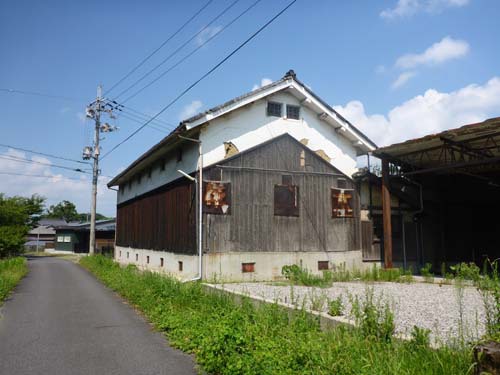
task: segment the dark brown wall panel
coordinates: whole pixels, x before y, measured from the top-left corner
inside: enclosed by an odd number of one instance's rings
[[[193,184],[178,184],[157,190],[147,195],[125,203],[119,206],[117,212],[117,237],[116,242],[118,246],[130,247],[144,249],[162,250],[189,254],[195,252],[196,238],[195,215],[196,210]]]

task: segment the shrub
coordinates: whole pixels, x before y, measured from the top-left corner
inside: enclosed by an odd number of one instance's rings
[[[432,283],[434,279],[434,276],[432,272],[431,273],[432,265],[431,263],[426,263],[423,268],[422,267],[420,272],[426,282]]]
[[[421,328],[417,326],[414,326],[412,331],[411,332],[411,344],[416,347],[429,347],[430,343],[430,333],[431,331],[429,329]]]
[[[297,285],[312,286],[328,286],[332,284],[332,273],[329,271],[323,271],[322,275],[316,275],[312,274],[309,270],[294,264],[295,265],[286,265],[282,267],[282,275],[288,280],[292,283]]]

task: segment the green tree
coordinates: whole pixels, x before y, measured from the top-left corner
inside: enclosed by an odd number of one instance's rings
[[[51,205],[44,216],[48,218],[54,218],[63,219],[69,222],[72,221],[78,221],[80,218],[75,205],[71,202],[64,199],[63,201],[55,205]]]
[[[23,197],[17,196],[11,197],[7,197],[0,192],[0,257],[5,257],[17,254],[22,251],[26,236],[28,232],[37,222],[43,210],[45,198],[39,196],[35,194],[30,197]]]

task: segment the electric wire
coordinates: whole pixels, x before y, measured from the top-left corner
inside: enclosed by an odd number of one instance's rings
[[[79,160],[77,160],[55,155],[41,152],[28,149],[19,147],[17,147],[5,144],[0,144],[0,148],[1,147],[9,148],[21,151],[44,156],[52,158],[57,159],[73,162],[88,165],[90,163]]]
[[[11,93],[15,93],[19,94],[37,96],[50,98],[55,99],[60,99],[70,101],[78,101],[83,100],[85,99],[81,99],[63,96],[54,95],[43,93],[31,91],[26,91],[14,89],[0,88],[0,91]]]
[[[135,118],[130,115],[123,113],[122,112],[119,116],[134,122],[137,123],[141,124],[145,121],[144,119],[136,118]],[[151,124],[149,124],[148,127],[152,129],[162,133],[163,134],[168,134],[170,131],[163,129]]]
[[[186,46],[197,37],[204,32],[215,22],[241,0],[234,0],[232,3],[216,16],[205,26],[199,31],[193,35],[185,42],[181,45],[164,59],[158,64],[143,75],[132,84],[115,96],[114,99],[115,100],[130,90],[146,78],[174,56],[178,53]]]
[[[126,103],[127,102],[149,87],[167,74],[185,61],[203,47],[238,20],[242,17],[260,2],[263,0],[257,0],[247,8],[226,25],[220,29],[196,48],[173,65],[159,75],[151,81],[134,93],[123,100],[122,103]]]
[[[54,164],[45,163],[27,159],[19,158],[14,156],[8,155],[9,156],[3,155],[0,158],[1,159],[3,159],[18,162],[37,164],[51,167],[69,170],[81,173],[90,174],[90,172],[85,171],[79,168],[72,168],[67,166],[63,166]]]
[[[102,160],[123,144],[126,142],[138,133],[146,126],[174,104],[188,92],[222,65],[246,45],[291,7],[297,0],[293,0],[256,31],[242,43],[224,58],[198,79],[184,90],[158,112],[149,120],[138,128],[123,140],[116,145],[109,151],[100,158]]]
[[[85,181],[80,178],[63,176],[59,176],[53,175],[49,176],[45,175],[25,174],[21,173],[7,172],[0,171],[0,175],[20,176],[27,177],[43,178],[47,178],[51,179],[53,178],[70,180],[83,181]],[[89,182],[91,182],[90,179]]]
[[[163,42],[153,51],[142,60],[123,77],[110,88],[103,94],[105,95],[110,92],[130,76],[147,61],[177,35],[190,23],[205,9],[213,2],[213,0],[209,0],[182,25]]]

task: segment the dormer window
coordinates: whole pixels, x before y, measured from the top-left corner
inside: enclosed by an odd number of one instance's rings
[[[274,102],[268,102],[267,105],[267,116],[281,117],[282,115],[282,103]]]
[[[294,119],[298,120],[300,117],[300,106],[292,105],[288,105],[286,106],[287,118],[290,119]]]

